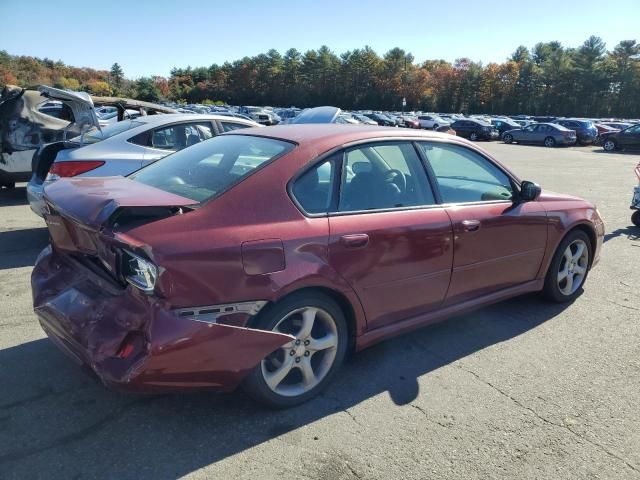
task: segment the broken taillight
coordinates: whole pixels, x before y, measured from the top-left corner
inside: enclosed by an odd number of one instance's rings
[[[130,357],[134,351],[139,350],[143,347],[144,339],[143,335],[139,332],[130,332],[124,339],[114,357],[121,359],[126,359]]]
[[[47,179],[50,180],[56,179],[62,177],[73,177],[95,169],[103,165],[106,162],[95,160],[93,161],[75,161],[55,162],[51,167]]]

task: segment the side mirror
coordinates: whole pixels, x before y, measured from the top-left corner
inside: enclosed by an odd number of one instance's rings
[[[534,201],[538,198],[541,193],[541,187],[537,184],[533,182],[529,181],[522,181],[520,187],[520,200],[524,202]]]

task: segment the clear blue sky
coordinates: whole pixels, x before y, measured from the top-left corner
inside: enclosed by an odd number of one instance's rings
[[[115,62],[119,62],[129,78],[155,74],[167,76],[172,67],[207,66],[261,53],[273,47],[282,53],[292,46],[303,52],[325,44],[337,53],[369,45],[381,55],[396,46],[411,52],[418,61],[440,58],[451,61],[463,56],[482,62],[502,61],[521,44],[531,47],[539,41],[557,40],[568,46],[577,46],[592,34],[602,37],[610,50],[622,39],[640,39],[640,0],[526,0],[506,1],[460,0],[450,2],[422,0],[357,0],[285,0],[165,1],[135,0],[67,1],[2,0],[2,15],[0,19],[0,48],[14,54],[48,57],[71,65],[107,69]]]

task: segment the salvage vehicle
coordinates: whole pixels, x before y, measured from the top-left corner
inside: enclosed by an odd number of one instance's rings
[[[493,127],[497,129],[501,138],[506,131],[521,128],[520,124],[515,121],[508,118],[493,118],[490,122]]]
[[[577,143],[583,145],[591,144],[596,142],[598,137],[598,131],[593,122],[581,119],[559,119],[552,122],[574,131],[576,133]]]
[[[517,295],[540,291],[553,302],[570,302],[578,298],[591,267],[598,262],[605,228],[596,207],[581,198],[544,191],[533,182],[522,180],[487,153],[460,137],[426,131],[353,125],[315,124],[236,130],[168,156],[127,177],[64,178],[45,188],[46,219],[52,243],[39,254],[32,276],[34,309],[42,327],[51,340],[80,364],[87,366],[108,386],[128,391],[147,392],[209,388],[229,391],[241,385],[252,397],[275,407],[293,406],[314,397],[334,378],[348,350],[360,350],[385,339]]]
[[[640,148],[640,123],[620,131],[601,134],[600,143],[605,151],[610,152],[617,150],[632,150]]]
[[[167,114],[163,115],[144,116],[131,120],[122,120],[100,129],[96,128],[84,134],[66,141],[47,144],[36,151],[33,158],[34,170],[32,177],[27,186],[27,195],[31,209],[41,217],[44,206],[43,193],[45,186],[61,178],[78,176],[91,177],[121,175],[125,176],[146,165],[177,151],[208,139],[217,134],[241,128],[260,127],[256,122],[217,115]]]
[[[455,131],[457,135],[468,139],[472,141],[483,140],[495,140],[499,138],[499,132],[489,123],[475,119],[460,119],[453,122],[450,126]]]
[[[35,152],[45,144],[62,141],[76,136],[100,124],[94,106],[114,106],[118,112],[118,120],[122,120],[127,109],[135,109],[141,115],[150,115],[176,112],[172,109],[146,102],[116,97],[92,97],[84,92],[71,92],[47,86],[41,86],[36,90],[25,89],[15,86],[5,86],[0,97],[0,137],[1,141],[0,164],[0,186],[13,187],[17,181],[29,181],[33,171],[32,160]]]
[[[434,114],[424,114],[417,117],[420,127],[421,128],[437,130],[441,126],[448,126],[452,123]]]
[[[508,144],[513,142],[527,144],[541,144],[547,147],[564,146],[574,145],[576,142],[576,132],[557,124],[545,123],[538,123],[529,125],[525,127],[505,131],[502,136],[503,141]]]

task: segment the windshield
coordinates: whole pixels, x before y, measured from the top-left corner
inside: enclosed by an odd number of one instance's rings
[[[100,130],[94,127],[91,130],[84,134],[83,143],[86,144],[94,144],[123,132],[142,125],[145,123],[128,120],[122,120],[124,121],[114,123],[107,126]],[[69,141],[81,144],[81,136],[76,136]]]
[[[170,155],[140,170],[128,178],[195,201],[202,202],[212,198],[237,183],[257,169],[294,148],[293,144],[275,139],[242,135],[221,135]]]

